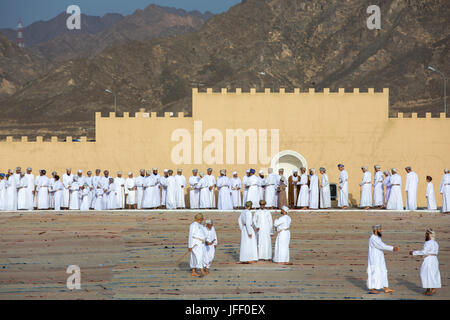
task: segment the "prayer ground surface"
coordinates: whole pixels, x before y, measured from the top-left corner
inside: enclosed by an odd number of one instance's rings
[[[210,274],[203,278],[194,278],[190,275],[188,254],[177,264],[178,259],[186,252],[189,226],[196,211],[165,211],[66,212],[62,214],[51,212],[5,212],[0,215],[0,299],[265,299],[450,299],[450,216],[435,212],[399,212],[347,210],[349,211],[291,211],[290,215],[292,219],[290,252],[292,265],[286,266],[265,262],[249,265],[238,264],[240,233],[237,222],[239,212],[206,212],[204,216],[214,220],[219,244]],[[373,225],[379,223],[383,226],[383,241],[387,244],[400,246],[400,253],[385,253],[390,287],[398,291],[392,294],[369,295],[366,287],[368,239]],[[422,258],[408,256],[409,251],[423,249],[424,231],[428,227],[434,228],[440,248],[439,257],[442,287],[434,297],[424,297],[419,274]],[[81,270],[81,289],[71,291],[65,286],[69,275],[65,272],[69,265],[78,265]],[[273,219],[279,216],[279,212],[273,212]]]

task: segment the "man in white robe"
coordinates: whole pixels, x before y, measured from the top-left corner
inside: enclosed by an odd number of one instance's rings
[[[266,185],[265,196],[264,200],[266,201],[266,206],[268,209],[272,209],[277,207],[277,188],[278,186],[277,175],[273,173],[273,168],[268,168],[268,174],[266,180]]]
[[[292,263],[289,263],[290,257],[289,253],[290,235],[290,229],[291,219],[288,215],[290,209],[286,206],[281,207],[281,216],[275,220],[273,224],[277,231],[277,236],[275,244],[275,250],[273,259],[273,263],[274,262],[279,264],[288,265]]]
[[[107,191],[107,209],[110,210],[115,210],[118,208],[117,197],[117,188],[114,181],[114,178],[110,177],[109,178],[109,185]]]
[[[83,186],[81,186],[80,195],[80,211],[89,211],[89,193],[90,191],[89,186],[86,182],[86,180],[83,181],[85,181]]]
[[[309,196],[309,209],[318,209],[319,205],[319,188],[318,177],[315,173],[315,169],[312,167],[309,171],[310,175]]]
[[[63,199],[63,193],[64,187],[59,176],[60,175],[55,175],[55,181],[53,185],[51,190],[53,195],[54,203],[54,209],[58,211],[61,210],[61,206]]]
[[[49,180],[49,207],[50,209],[54,209],[54,194],[53,189],[54,191],[54,187],[55,181],[56,183],[55,177],[57,174],[56,170],[51,173],[51,177]]]
[[[426,194],[427,204],[427,209],[430,210],[436,210],[437,208],[436,200],[435,195],[434,189],[431,176],[427,176],[426,178],[427,184]]]
[[[381,209],[383,207],[384,203],[384,188],[383,183],[384,179],[383,174],[381,171],[381,167],[379,165],[375,165],[374,167],[375,173],[374,172],[373,191],[373,206],[377,207],[377,209]]]
[[[385,187],[385,193],[384,191],[385,197],[384,203],[383,207],[386,208],[390,193],[391,188],[390,185],[390,174],[388,170],[386,170],[383,172],[384,178],[383,183],[383,187]]]
[[[74,175],[73,180],[69,187],[70,196],[69,197],[69,210],[79,210],[80,208],[80,188],[81,186],[78,181],[79,177],[78,175]]]
[[[29,209],[28,204],[28,190],[27,192],[28,186],[28,182],[26,177],[25,176],[25,172],[21,171],[20,176],[18,183],[16,184],[17,192],[17,209],[20,210],[27,210]]]
[[[297,207],[300,207],[302,211],[303,210],[307,210],[309,205],[309,192],[308,181],[308,177],[306,173],[306,168],[302,167],[300,169],[301,173],[299,182],[297,182],[297,186],[298,185],[300,189],[297,203]]]
[[[71,172],[71,168],[68,168],[67,167],[65,175],[64,173],[62,177],[63,188],[64,186],[63,195],[63,199],[61,208],[65,210],[67,210],[69,207],[69,203],[70,193],[69,186],[72,184],[74,175]]]
[[[117,173],[117,177],[115,178],[114,179],[115,185],[117,189],[116,188],[117,196],[117,204],[118,204],[117,208],[120,209],[124,209],[125,207],[125,180],[122,176],[122,171],[118,171]]]
[[[246,174],[242,179],[242,184],[244,188],[243,195],[243,203],[245,206],[245,204],[247,200],[247,196],[248,190],[247,181],[250,175],[250,169],[248,169],[246,170]]]
[[[101,176],[100,182],[102,186],[103,190],[103,195],[102,199],[103,203],[102,204],[103,210],[107,210],[108,208],[109,197],[107,196],[111,193],[109,192],[110,186],[110,179],[111,179],[115,180],[109,175],[109,170],[104,170],[103,174],[105,175],[102,178]]]
[[[251,210],[253,205],[251,201],[247,201],[245,204],[245,209],[241,213],[239,217],[238,222],[241,232],[240,255],[239,259],[241,263],[254,263],[258,261],[258,254],[257,241],[254,228],[253,227],[253,219]]]
[[[0,173],[0,211],[2,211],[6,210],[6,181],[5,177],[6,177],[5,173]]]
[[[328,176],[326,173],[326,168],[322,167],[319,169],[322,176],[321,175],[320,194],[320,208],[323,209],[330,208],[331,206],[331,197],[329,181]]]
[[[161,208],[161,188],[160,184],[161,178],[160,174],[158,172],[158,168],[153,168],[153,175],[156,182],[155,186],[156,187],[152,188],[152,200],[153,198],[155,208]]]
[[[107,209],[103,207],[104,203],[103,201],[103,197],[107,197],[107,196],[104,192],[103,186],[102,185],[100,181],[99,181],[98,185],[97,185],[95,190],[96,192],[96,197],[94,206],[94,210],[98,211],[103,210]]]
[[[360,184],[361,190],[361,191],[360,207],[365,209],[363,210],[369,210],[372,205],[372,192],[371,187],[372,183],[371,174],[367,167],[363,166],[361,169],[363,173],[362,180]]]
[[[161,208],[163,209],[167,208],[166,207],[167,186],[168,170],[169,169],[164,169],[163,172],[163,176],[160,177],[160,182],[159,187],[161,191]]]
[[[450,169],[445,169],[442,177],[439,191],[442,195],[442,207],[441,212],[444,213],[450,213]]]
[[[126,200],[125,200],[127,208],[128,209],[136,209],[136,189],[135,180],[132,172],[128,172],[128,177],[125,182],[125,196]]]
[[[95,172],[95,176],[92,177],[92,194],[91,205],[91,209],[94,209],[97,202],[98,197],[97,196],[97,187],[100,182],[101,178],[101,171],[100,169],[96,169]]]
[[[200,212],[194,216],[195,221],[191,224],[189,230],[188,245],[188,249],[191,254],[190,257],[190,267],[192,271],[191,275],[198,277],[202,275],[204,276],[207,274],[204,270],[204,257],[205,251],[204,244],[205,246],[206,237],[203,226],[201,224],[203,220],[203,216]],[[169,169],[169,179],[174,181],[175,186],[176,182],[172,176]],[[196,269],[200,269],[201,275],[196,272]],[[168,196],[171,191],[172,190],[168,190]],[[168,203],[172,201],[168,199]],[[170,184],[173,182],[169,182]]]
[[[217,208],[216,207],[216,199],[215,194],[216,184],[216,180],[214,176],[212,174],[212,168],[208,168],[206,177],[207,177],[209,184],[210,195],[211,199],[210,201],[211,209]]]
[[[142,204],[144,192],[145,171],[144,169],[143,169],[140,170],[140,174],[136,179],[137,197],[137,209],[142,209]]]
[[[248,179],[247,180],[248,191],[247,196],[247,201],[251,201],[252,203],[253,208],[259,208],[260,195],[259,190],[259,185],[260,181],[258,177],[256,176],[255,175],[255,169],[250,169],[250,175]]]
[[[177,199],[178,185],[176,180],[173,176],[173,170],[169,170],[168,172],[168,176],[166,180],[167,185],[166,204],[166,209],[177,209]]]
[[[143,189],[142,208],[145,209],[150,209],[154,208],[153,193],[152,187],[153,188],[154,188],[156,182],[153,175],[151,175],[151,171],[146,169],[145,176],[143,183]]]
[[[231,190],[230,188],[231,184],[229,179],[226,175],[226,171],[227,170],[224,169],[220,170],[220,176],[217,180],[217,181],[216,185],[219,192],[218,193],[218,201],[217,205],[219,210],[233,210],[233,203]]]
[[[241,179],[238,176],[237,170],[232,173],[233,177],[230,180],[231,189],[233,205],[233,208],[236,209],[240,208],[242,205],[241,193],[242,185]]]
[[[387,270],[383,251],[391,251],[398,252],[400,247],[394,246],[385,245],[381,239],[382,233],[382,229],[381,225],[376,225],[372,227],[373,233],[369,239],[368,262],[367,272],[368,274],[367,286],[371,294],[376,294],[381,293],[377,290],[384,289],[384,293],[391,293],[395,291],[388,287],[388,281]]]
[[[40,210],[48,210],[49,208],[49,187],[50,181],[48,177],[46,175],[46,170],[40,170],[40,174],[36,190],[37,192],[38,199],[37,201],[38,205],[37,209]]]
[[[198,209],[199,207],[200,195],[200,189],[199,184],[200,178],[198,175],[198,169],[193,169],[192,172],[193,176],[189,177],[188,183],[189,181],[189,197],[190,209]]]
[[[25,175],[27,182],[27,186],[26,190],[27,196],[27,206],[28,210],[33,210],[34,206],[34,186],[35,188],[34,179],[35,181],[34,176],[32,173],[32,168],[30,167],[28,167]]]
[[[273,224],[271,212],[265,208],[266,202],[265,200],[260,200],[260,209],[255,211],[253,219],[253,223],[255,227],[258,247],[258,260],[272,260],[272,250],[271,237],[273,234]]]
[[[184,175],[182,175],[182,170],[180,167],[177,171],[177,175],[175,177],[177,184],[177,191],[176,195],[177,203],[177,209],[184,209],[185,207],[185,195],[186,179]]]
[[[215,255],[215,251],[217,247],[218,243],[217,236],[212,220],[209,219],[205,221],[204,231],[205,233],[205,238],[204,265],[204,269],[207,274],[208,274]]]
[[[92,171],[88,170],[87,172],[87,176],[85,177],[84,178],[84,183],[88,185],[88,198],[89,208],[88,210],[92,208],[92,203],[93,199],[95,196],[93,184],[93,180]]]
[[[85,181],[84,179],[86,178],[83,176],[83,172],[80,168],[77,173],[78,179],[77,178],[78,183],[80,186],[80,187],[84,185]]]
[[[259,185],[260,199],[264,199],[265,193],[265,188],[266,182],[264,177],[263,170],[260,170],[259,173],[259,177],[258,177],[260,181]]]
[[[342,164],[338,164],[338,170],[340,171],[339,180],[339,190],[338,203],[338,207],[340,207],[343,209],[347,209],[349,205],[348,198],[348,174],[346,170],[344,169],[344,165]]]
[[[424,258],[423,262],[420,269],[420,276],[422,284],[422,287],[426,289],[424,295],[430,296],[436,293],[437,289],[441,287],[441,278],[439,268],[438,256],[439,246],[435,239],[435,232],[431,228],[427,228],[425,235],[425,242],[422,250],[410,251],[410,255],[415,256],[423,256]]]
[[[6,183],[6,197],[5,201],[6,205],[6,211],[16,211],[17,209],[17,194],[16,179],[15,179],[13,171],[10,169],[8,169],[8,173]]]
[[[406,173],[407,172],[405,188],[407,198],[406,201],[406,210],[417,210],[417,193],[418,177],[416,173],[412,171],[411,167],[409,166],[405,168]]]
[[[403,210],[402,192],[401,185],[402,184],[401,177],[398,173],[397,169],[396,168],[392,168],[391,170],[392,174],[389,179],[389,183],[388,187],[390,188],[389,194],[389,198],[386,205],[386,209],[391,210]]]
[[[211,197],[209,187],[209,177],[205,176],[203,172],[200,172],[199,175],[200,179],[199,184],[198,186],[200,190],[199,201],[199,208],[202,209],[211,209]]]

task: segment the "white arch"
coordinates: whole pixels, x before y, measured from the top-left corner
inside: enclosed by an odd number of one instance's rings
[[[281,159],[286,156],[290,156],[296,158],[307,170],[308,166],[306,159],[302,156],[302,155],[295,151],[291,150],[285,150],[280,152],[272,158],[271,162],[271,166],[274,170],[274,172],[277,172],[280,165],[280,159]]]

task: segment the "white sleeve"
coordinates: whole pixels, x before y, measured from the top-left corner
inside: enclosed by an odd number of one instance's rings
[[[382,240],[378,237],[373,237],[372,239],[372,243],[374,247],[381,250],[392,251],[393,251],[393,246],[390,246],[383,243]]]

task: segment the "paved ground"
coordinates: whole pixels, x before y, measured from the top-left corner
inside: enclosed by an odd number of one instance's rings
[[[291,212],[291,266],[281,266],[270,263],[243,265],[238,264],[240,233],[237,224],[238,212],[209,212],[205,215],[215,221],[219,244],[211,274],[201,279],[191,277],[188,264],[188,255],[180,264],[175,262],[186,251],[188,227],[195,212],[128,211],[114,212],[49,212],[0,213],[0,299],[291,299],[450,299],[450,216],[435,212],[414,212],[358,211],[352,210],[345,212]],[[390,286],[398,291],[393,294],[369,295],[366,288],[367,245],[371,224],[382,223],[384,230],[383,238],[386,243],[400,245],[400,253],[386,253]],[[422,248],[425,227],[434,227],[440,247],[439,258],[443,288],[433,297],[423,297],[420,284],[419,271],[422,260],[408,256],[410,250]],[[81,290],[66,289],[67,265],[78,265],[81,269]]]

